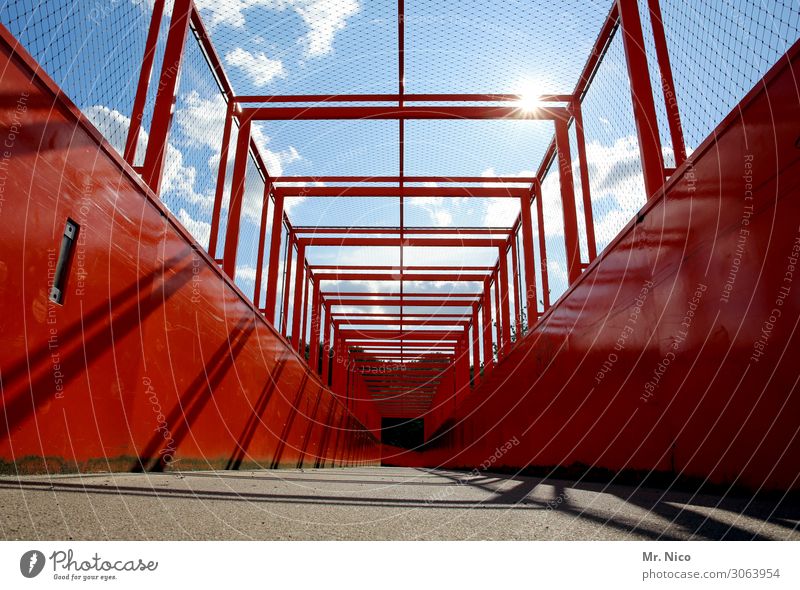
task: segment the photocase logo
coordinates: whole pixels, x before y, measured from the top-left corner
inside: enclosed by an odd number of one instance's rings
[[[20,560],[20,570],[23,576],[27,578],[33,578],[40,574],[44,567],[45,563],[45,557],[43,553],[37,550],[30,550],[23,554]]]

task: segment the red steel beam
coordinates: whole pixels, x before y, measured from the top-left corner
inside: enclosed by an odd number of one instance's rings
[[[410,94],[401,93],[397,94],[328,94],[302,95],[240,95],[235,100],[240,103],[270,103],[274,102],[287,103],[299,102],[304,103],[335,102],[473,102],[519,102],[522,98],[519,94],[489,94],[462,93],[458,94]],[[536,98],[541,102],[567,102],[571,99],[571,95],[559,94],[545,94]]]
[[[570,108],[574,118],[577,150],[578,154],[579,168],[585,227],[587,243],[588,262],[593,261],[597,255],[596,242],[594,226],[590,184],[588,169],[588,162],[586,153],[584,131],[581,107],[579,101],[574,101]]]
[[[400,270],[400,266],[388,265],[335,265],[337,264],[327,265],[324,264],[320,265],[309,265],[310,271],[326,271],[330,270],[347,271],[355,270],[382,271],[391,271],[396,272]],[[488,272],[493,270],[494,266],[404,266],[403,271],[429,271],[476,272]]]
[[[243,117],[252,120],[434,120],[499,120],[503,119],[518,120],[567,120],[569,115],[565,107],[540,107],[531,111],[514,106],[458,106],[439,105],[433,106],[345,106],[273,107],[252,107],[242,109]]]
[[[274,194],[274,209],[269,262],[267,278],[267,284],[265,308],[265,314],[270,323],[274,324],[275,320],[280,252],[281,239],[282,239],[284,200],[282,196],[278,194]],[[298,244],[301,243],[298,239]]]
[[[298,241],[308,246],[363,246],[386,247],[397,247],[401,246],[408,247],[498,247],[505,243],[505,239],[459,238],[378,238],[355,237],[313,238],[299,238]]]
[[[490,287],[491,283],[488,277],[484,282],[484,291],[483,302],[481,306],[482,314],[482,320],[484,360],[484,376],[493,368],[493,359],[492,336],[491,332],[492,326],[491,296]]]
[[[495,316],[496,320],[495,324],[497,351],[498,360],[502,356],[505,351],[503,346],[502,321],[501,303],[500,284],[498,273],[496,273],[493,278],[494,286]]]
[[[169,138],[169,133],[177,93],[179,77],[193,4],[191,0],[175,0],[166,43],[161,72],[157,89],[146,153],[142,170],[142,177],[156,195],[160,195],[160,191]]]
[[[309,348],[309,357],[308,361],[310,367],[314,373],[318,373],[319,347],[320,325],[320,314],[321,310],[320,305],[319,282],[314,280],[311,313],[311,330]]]
[[[284,284],[282,301],[281,334],[286,338],[288,327],[289,298],[289,290],[291,285],[292,271],[292,263],[294,247],[294,239],[290,230],[287,236],[287,250],[284,268],[285,277]]]
[[[508,349],[511,343],[510,319],[509,278],[506,247],[504,246],[499,249],[499,272],[500,294],[500,305],[502,317],[501,330],[502,340],[500,345],[504,351]]]
[[[520,282],[517,241],[516,236],[512,236],[510,240],[511,244],[512,264],[512,281],[514,285],[515,329],[516,340],[520,339],[522,335],[521,302]]]
[[[257,308],[260,308],[260,302],[263,268],[263,264],[266,236],[266,228],[270,196],[270,184],[265,182],[264,192],[262,198],[262,209],[259,228],[259,235],[257,255],[254,291],[254,302]]]
[[[473,374],[473,386],[477,386],[479,374],[480,358],[480,343],[479,334],[480,332],[478,320],[478,307],[474,306],[471,325]]]
[[[402,181],[408,183],[472,183],[498,183],[521,184],[527,185],[534,181],[535,177],[508,177],[456,176],[452,177],[442,176],[403,176]],[[276,183],[286,184],[291,183],[314,183],[318,182],[333,183],[398,183],[402,180],[400,176],[281,176],[274,179]]]
[[[227,163],[233,124],[233,104],[229,103],[228,105],[221,143],[220,161],[218,167],[214,202],[212,212],[208,251],[212,257],[216,255],[219,231],[220,219],[225,186],[225,181],[227,170]]]
[[[297,234],[307,234],[311,235],[324,234],[342,235],[365,234],[377,234],[396,235],[401,233],[415,235],[496,235],[507,236],[511,231],[511,227],[499,228],[410,228],[406,227],[402,229],[394,227],[318,227],[296,226],[295,230]],[[404,266],[403,269],[416,268],[427,268],[423,267]]]
[[[536,280],[533,237],[531,209],[531,194],[520,199],[521,209],[520,213],[522,226],[524,261],[526,289],[526,303],[528,312],[529,324],[535,323],[537,316],[536,287]]]
[[[305,284],[305,279],[304,275],[305,269],[305,247],[298,243],[298,251],[295,270],[295,280],[292,323],[292,347],[297,351],[300,340],[300,329],[303,285]]]
[[[581,265],[579,240],[572,169],[569,141],[568,128],[566,122],[556,122],[556,142],[559,159],[559,173],[565,242],[565,248],[569,283],[572,284],[581,275]]]
[[[403,324],[413,326],[464,326],[468,323],[461,320],[461,322],[442,320],[409,320],[403,317]],[[400,321],[374,320],[362,320],[353,322],[344,320],[340,320],[334,319],[334,324],[338,326],[352,326],[356,325],[373,326],[379,326],[398,324]]]
[[[398,307],[402,305],[406,307],[471,307],[473,302],[467,301],[440,301],[422,300],[416,301],[400,300],[392,301],[364,299],[336,298],[327,298],[327,302],[335,306],[379,306]]]
[[[276,188],[276,193],[288,197],[334,197],[338,198],[351,197],[410,197],[447,197],[460,198],[464,197],[481,198],[514,198],[528,192],[528,187],[466,187],[462,186],[442,187],[407,187],[377,186],[373,187],[359,186],[338,186],[334,187],[326,186],[307,186],[303,187],[284,187]]]
[[[399,281],[397,275],[386,273],[347,273],[328,272],[314,274],[315,279],[322,281],[332,280],[345,281],[365,280],[368,281]],[[437,273],[436,273],[429,274],[408,274],[404,275],[404,280],[417,281],[469,282],[482,282],[485,278],[484,274]]]
[[[303,288],[303,302],[302,331],[300,343],[298,350],[303,358],[305,358],[305,347],[307,340],[306,338],[307,334],[308,312],[309,300],[309,285],[311,281],[311,272],[305,272],[305,276]]]
[[[449,300],[457,299],[462,300],[474,299],[480,297],[480,293],[449,293],[445,294],[435,293],[398,293],[380,292],[358,291],[347,292],[341,291],[326,291],[321,294],[325,297],[329,296],[350,297],[396,297],[405,300],[417,298],[426,299],[435,298]]]
[[[658,124],[655,107],[637,0],[616,0],[619,12],[633,105],[634,116],[639,144],[646,195],[648,199],[655,198],[664,183],[665,175]]]
[[[237,252],[238,248],[240,219],[245,192],[246,170],[249,157],[250,135],[250,122],[245,122],[239,129],[234,165],[230,200],[223,257],[223,270],[231,279],[235,278]]]
[[[370,339],[390,339],[395,338],[399,339],[420,340],[456,340],[463,334],[463,330],[439,330],[435,331],[415,330],[371,330],[367,332],[363,332],[353,329],[341,329],[341,337],[349,339],[358,334],[363,334]]]
[[[124,150],[124,158],[131,166],[135,165],[136,151],[143,119],[145,105],[157,47],[157,42],[165,5],[165,0],[155,0],[152,14],[145,43],[144,54],[132,110],[131,118]]]
[[[548,266],[545,225],[542,200],[541,187],[539,183],[535,183],[534,186],[537,215],[540,262],[540,277],[542,288],[542,295],[543,307],[545,311],[550,308],[550,297],[548,273]],[[535,300],[533,309],[536,313],[532,316],[529,314],[531,325],[538,319],[538,304]]]
[[[648,0],[648,5],[657,60],[662,82],[662,90],[666,108],[669,131],[675,159],[675,166],[679,167],[686,159],[687,155],[682,130],[682,126],[669,56],[659,0]]]

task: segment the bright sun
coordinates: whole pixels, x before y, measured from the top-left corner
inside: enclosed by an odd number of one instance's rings
[[[521,81],[517,85],[517,89],[516,93],[520,97],[516,104],[522,110],[529,113],[534,111],[542,105],[540,98],[543,93],[543,86],[539,81],[532,79],[526,79]]]

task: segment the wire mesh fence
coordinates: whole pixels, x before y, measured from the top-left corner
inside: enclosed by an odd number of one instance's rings
[[[3,0],[0,4],[0,20],[34,58],[42,69],[100,130],[112,145],[121,153],[125,144],[152,8],[147,2],[64,2],[60,0]]]
[[[240,95],[395,93],[402,83],[408,93],[511,93],[526,97],[546,93],[572,94],[612,4],[610,0],[543,2],[407,0],[404,18],[404,78],[400,80],[397,2],[344,0],[327,12],[302,3],[195,2],[234,90]],[[475,121],[411,120],[306,120],[253,122],[251,135],[264,167],[251,152],[247,165],[234,280],[259,305],[265,301],[269,264],[279,265],[275,325],[291,326],[296,278],[287,264],[288,237],[284,226],[278,251],[270,250],[274,200],[265,194],[265,178],[296,175],[312,178],[305,186],[342,186],[349,183],[322,182],[328,176],[437,176],[439,181],[409,183],[416,188],[440,188],[449,177],[477,177],[469,186],[492,188],[491,176],[532,178],[553,139],[553,122],[533,120]],[[387,228],[385,234],[371,232],[372,237],[398,236],[398,229],[475,227],[513,229],[517,260],[508,252],[510,310],[532,322],[569,287],[559,166],[553,163],[540,178],[541,200],[533,205],[533,249],[526,253],[519,226],[519,198],[420,196],[398,197],[288,197],[284,211],[293,227],[350,228],[351,237],[361,228]],[[665,88],[675,96],[688,153],[695,149],[800,35],[800,11],[794,0],[710,0],[698,3],[660,0],[660,10],[675,88]],[[120,153],[125,145],[153,5],[145,0],[98,3],[66,3],[54,0],[10,0],[0,3],[0,19]],[[599,254],[647,201],[626,56],[621,31],[613,29],[587,86],[580,94],[581,130],[572,122],[569,134],[581,260],[589,262],[588,231],[593,229]],[[186,41],[172,122],[160,198],[203,247],[209,246],[215,197],[222,196],[215,259],[224,251],[239,120],[232,123],[229,156],[222,162],[222,140],[228,104],[194,29]],[[651,0],[638,0],[666,174],[676,165],[657,49]],[[452,267],[498,264],[497,247],[402,247],[402,265]],[[305,252],[309,264],[399,267],[401,247],[309,247]],[[161,22],[135,163],[143,161],[173,4],[168,1]],[[399,290],[396,278],[389,285],[372,280],[325,283],[330,291]],[[463,283],[421,281],[403,287],[433,294],[466,292]],[[537,309],[527,309],[525,284],[535,282]],[[495,292],[491,290],[491,317],[497,323]],[[223,187],[216,186],[219,165],[225,166]],[[529,256],[536,272],[528,278],[524,263]],[[591,194],[591,212],[584,211],[586,192]],[[263,273],[259,293],[255,293],[255,276]],[[265,202],[268,206],[265,227],[261,226]],[[579,132],[585,142],[585,158],[580,149]],[[310,325],[310,304],[303,322]],[[257,251],[263,234],[264,252]]]

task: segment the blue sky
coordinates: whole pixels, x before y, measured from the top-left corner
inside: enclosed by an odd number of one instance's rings
[[[406,91],[410,93],[571,91],[611,1],[484,0],[480,1],[406,0]],[[196,0],[237,94],[390,93],[397,91],[396,1],[389,0]],[[152,4],[150,0],[66,3],[61,0],[0,0],[0,18],[118,149],[124,143]],[[761,3],[727,0],[687,3],[682,0],[661,0],[687,145],[694,148],[796,39],[800,25],[797,6],[788,0]],[[624,56],[618,34],[583,104],[595,221],[600,249],[608,243],[644,201]],[[191,38],[181,77],[162,199],[202,244],[206,243],[225,106],[195,41]],[[417,175],[529,175],[535,170],[552,135],[551,123],[534,121],[412,121],[407,123],[406,173]],[[259,123],[253,130],[272,175],[394,175],[398,168],[397,121],[304,122]],[[407,202],[406,217],[408,225],[508,225],[519,211],[512,201],[421,199]],[[396,200],[327,199],[288,202],[289,214],[295,224],[394,225],[398,220]],[[567,287],[557,177],[550,173],[543,183],[552,301]],[[252,293],[262,182],[251,169],[236,280],[246,293]],[[308,251],[311,262],[394,263],[397,253],[351,249]],[[437,264],[494,263],[493,252],[409,251],[406,259]],[[657,97],[666,160],[671,158],[663,108]],[[653,60],[650,75],[656,90],[660,80]],[[649,19],[643,12],[645,35],[650,31]],[[158,45],[163,52],[166,21]],[[424,288],[448,291],[450,284]]]

